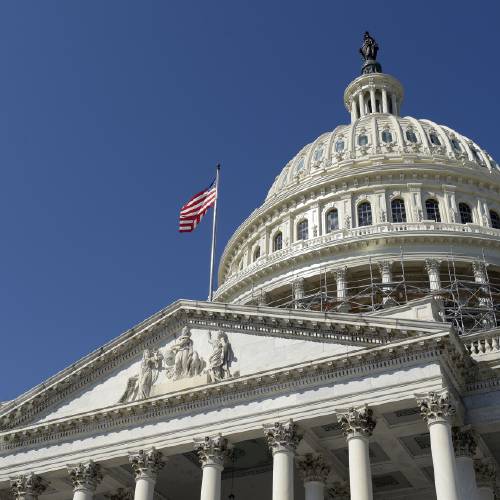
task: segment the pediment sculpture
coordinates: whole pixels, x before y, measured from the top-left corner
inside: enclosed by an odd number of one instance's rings
[[[151,397],[153,386],[158,382],[162,382],[161,377],[164,371],[163,383],[171,382],[172,389],[175,390],[175,382],[185,379],[194,379],[206,375],[206,383],[218,382],[233,377],[230,368],[233,361],[237,361],[227,335],[224,331],[217,331],[213,337],[212,332],[208,331],[208,342],[212,348],[208,361],[208,367],[206,362],[194,348],[194,344],[189,327],[185,326],[182,330],[181,334],[172,346],[167,347],[164,351],[147,349],[144,350],[138,374],[129,378],[124,392],[118,401],[121,403],[130,402]]]

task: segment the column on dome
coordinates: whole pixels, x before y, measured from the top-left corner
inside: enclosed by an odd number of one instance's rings
[[[347,299],[347,268],[348,267],[344,266],[333,271],[336,282],[337,288],[337,303],[338,301],[337,309],[342,312],[348,312],[350,308]]]
[[[470,426],[461,427],[452,427],[452,437],[456,461],[457,476],[458,482],[457,486],[460,500],[470,500],[476,498],[477,490],[474,467],[474,458],[477,448],[477,442],[476,437]]]
[[[342,216],[342,221],[339,227],[344,230],[349,230],[352,226],[352,197],[350,194],[341,198],[341,203],[342,211],[340,215]]]
[[[68,466],[68,471],[73,487],[73,500],[92,500],[97,487],[102,480],[103,477],[100,464],[95,463],[91,460],[77,464]]]
[[[47,482],[45,481],[39,476],[33,473],[27,473],[29,474],[20,475],[11,480],[10,490],[15,500],[37,500],[38,496],[42,494],[47,489]]]
[[[388,284],[392,283],[393,279],[392,272],[392,267],[393,261],[389,260],[378,261],[378,266],[381,277],[382,284]],[[384,307],[389,307],[397,303],[391,295],[392,289],[391,285],[381,286],[383,294],[382,303]]]
[[[480,198],[482,199],[478,199],[478,209],[479,219],[478,223],[484,227],[491,227],[491,221],[489,209],[487,202],[484,199]]]
[[[330,467],[322,455],[309,454],[297,458],[297,467],[300,475],[304,483],[305,493],[305,500],[323,500],[324,498],[326,482],[330,472]]]
[[[428,274],[429,282],[429,287],[431,292],[438,292],[441,288],[440,271],[439,269],[440,265],[440,261],[435,259],[425,259],[425,268]]]
[[[258,290],[257,304],[260,306],[265,306],[268,304],[269,300],[269,294],[261,289]]]
[[[443,185],[443,194],[445,202],[444,206],[446,213],[444,214],[447,218],[449,222],[456,223],[460,223],[457,205],[456,203],[455,186],[447,185]]]
[[[369,92],[370,92],[370,96],[371,112],[374,113],[376,112],[376,104],[375,89],[376,88],[372,87]]]
[[[135,481],[135,487],[134,500],[153,500],[155,485],[159,471],[163,468],[166,462],[161,452],[160,452],[153,447],[147,450],[140,450],[136,453],[129,454],[129,461],[134,473]]]
[[[386,88],[382,88],[382,112],[384,113],[388,113],[388,101],[387,90]]]
[[[397,99],[395,94],[393,93],[392,92],[390,98],[391,96],[392,114],[395,114],[393,115],[398,116],[399,115],[397,103]]]
[[[369,439],[373,432],[376,422],[373,416],[373,411],[366,405],[360,408],[350,408],[346,410],[337,410],[338,419],[341,425],[348,444],[349,464],[349,476],[351,500],[373,500],[371,469],[369,455]]]
[[[350,102],[351,121],[352,122],[353,122],[358,119],[357,106],[356,100],[352,98],[351,97]]]
[[[496,478],[496,465],[493,459],[479,459],[474,461],[474,466],[477,485],[477,500],[495,500]]]
[[[301,308],[301,304],[300,302],[304,297],[304,278],[296,278],[292,283],[292,293],[294,302],[294,306],[297,310],[297,308]]]
[[[423,210],[421,188],[421,183],[408,183],[407,186],[411,198],[410,209],[407,213],[408,221],[411,222],[421,222],[425,218]]]
[[[298,430],[297,426],[291,419],[285,422],[276,422],[270,425],[264,426],[264,433],[273,456],[273,477],[272,500],[293,500],[294,496],[294,458],[297,447],[302,437]]]
[[[358,95],[359,107],[360,117],[366,116],[365,115],[365,107],[364,96],[362,91],[360,91]]]
[[[431,450],[434,472],[436,496],[440,500],[460,500],[457,486],[458,482],[455,457],[451,433],[451,420],[455,410],[450,401],[450,395],[446,389],[422,394],[415,395],[423,420],[427,423],[430,434]]]
[[[200,500],[221,500],[221,477],[224,466],[224,461],[230,452],[230,446],[228,440],[220,434],[213,436],[207,436],[203,438],[195,440],[194,447],[200,461],[202,469],[202,482]]]
[[[481,307],[490,308],[492,307],[490,292],[488,281],[487,269],[487,265],[485,262],[477,260],[472,263],[474,278],[475,282],[479,284],[483,284],[485,285],[480,287],[480,293],[479,304]],[[487,320],[491,325],[489,326],[494,326],[494,322],[493,317]]]

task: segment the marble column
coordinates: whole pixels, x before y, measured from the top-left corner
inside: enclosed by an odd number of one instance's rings
[[[136,453],[129,454],[129,461],[134,473],[135,481],[135,485],[134,500],[153,500],[155,485],[158,473],[164,466],[166,462],[163,457],[162,453],[153,447],[146,450],[140,450]]]
[[[303,278],[299,278],[295,280],[294,280],[292,284],[293,294],[294,301],[296,301],[294,306],[296,309],[301,307],[301,305],[299,301],[304,298],[304,280]]]
[[[474,467],[474,458],[477,448],[477,443],[475,434],[469,426],[461,427],[452,427],[452,437],[456,461],[457,476],[458,482],[457,486],[460,500],[474,500],[477,494],[477,490]]]
[[[206,436],[205,438],[197,439],[194,446],[202,467],[202,482],[200,500],[221,500],[221,475],[224,468],[224,461],[230,452],[229,442],[221,434],[214,436]]]
[[[450,400],[449,392],[445,389],[439,391],[416,395],[417,403],[420,409],[421,415],[428,426],[430,434],[431,449],[434,472],[436,495],[439,500],[460,500],[457,486],[458,482],[455,457],[451,433],[451,420],[455,412]]]
[[[337,286],[337,300],[339,303],[337,309],[341,312],[349,312],[349,305],[347,301],[347,267],[345,266],[334,270],[334,274]]]
[[[300,475],[304,482],[305,494],[305,500],[324,500],[325,486],[330,471],[330,467],[322,455],[305,454],[307,455],[297,458],[297,467]]]
[[[382,284],[387,284],[392,283],[392,261],[388,260],[378,262],[379,271],[381,276],[381,280]],[[384,307],[389,307],[397,304],[393,297],[391,297],[392,288],[389,284],[388,286],[383,286],[381,287],[383,294],[382,303]]]
[[[384,113],[388,113],[388,104],[387,91],[384,87],[382,90],[382,112]]]
[[[479,459],[474,462],[475,473],[478,491],[477,500],[495,500],[496,476],[496,465],[493,459]]]
[[[395,94],[391,94],[391,98],[392,112],[393,115],[398,116],[397,101],[396,96]]]
[[[97,487],[102,480],[101,466],[91,460],[74,465],[68,466],[68,471],[73,487],[73,500],[92,500]]]
[[[441,289],[440,270],[439,272],[440,261],[433,259],[425,259],[425,268],[428,274],[429,282],[429,287],[432,292],[436,292]]]
[[[294,496],[294,458],[296,449],[302,437],[299,432],[297,426],[291,419],[285,422],[277,422],[272,425],[268,425],[264,427],[264,433],[273,456],[273,477],[272,500],[293,500]]]
[[[369,457],[369,439],[372,434],[376,424],[372,410],[366,406],[359,408],[350,408],[346,410],[337,410],[338,419],[341,425],[348,444],[349,464],[349,476],[351,500],[373,500],[371,469]]]
[[[372,88],[370,90],[370,97],[371,111],[372,113],[376,113],[376,105],[375,90],[376,89]]]
[[[481,291],[481,297],[479,298],[479,302],[480,306],[485,307],[491,307],[491,300],[489,292],[488,280],[487,273],[487,264],[482,261],[474,261],[472,264],[475,283],[483,284],[485,285],[480,287]]]
[[[21,475],[11,480],[11,492],[15,500],[35,500],[46,490],[47,484],[41,477],[33,473],[29,473],[24,475]]]

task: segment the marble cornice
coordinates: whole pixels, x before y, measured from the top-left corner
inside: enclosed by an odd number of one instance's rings
[[[153,346],[163,339],[171,337],[186,324],[200,328],[205,327],[262,335],[364,346],[385,344],[398,337],[403,338],[445,330],[447,326],[430,322],[389,318],[371,318],[369,327],[361,315],[334,313],[320,313],[308,311],[297,311],[267,307],[247,306],[181,300],[172,304],[82,359],[16,399],[4,405],[0,410],[0,430],[25,425],[42,412],[56,403],[65,399],[75,392],[115,369],[120,363],[139,355],[144,348]]]
[[[378,373],[404,366],[425,362],[454,363],[458,360],[463,363],[464,347],[450,332],[435,333],[356,351],[352,353],[327,357],[319,360],[268,371],[152,398],[132,403],[120,404],[105,408],[6,431],[0,433],[0,450],[10,450],[34,446],[53,441],[63,441],[74,437],[123,429],[160,419],[210,410],[229,402],[233,404],[246,402],[256,398],[269,397],[329,384],[355,377]]]

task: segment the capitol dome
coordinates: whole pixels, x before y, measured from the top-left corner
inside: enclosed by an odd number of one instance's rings
[[[219,267],[219,287],[215,295],[217,301],[232,303],[353,312],[372,312],[431,295],[438,297],[443,317],[455,323],[462,333],[489,326],[496,320],[492,296],[500,279],[500,178],[499,167],[490,154],[472,140],[448,127],[429,120],[401,116],[404,89],[397,79],[384,73],[378,61],[367,61],[361,75],[350,83],[344,93],[344,103],[350,115],[350,124],[338,126],[304,147],[288,162],[274,181],[264,202],[237,229],[224,250]]]

